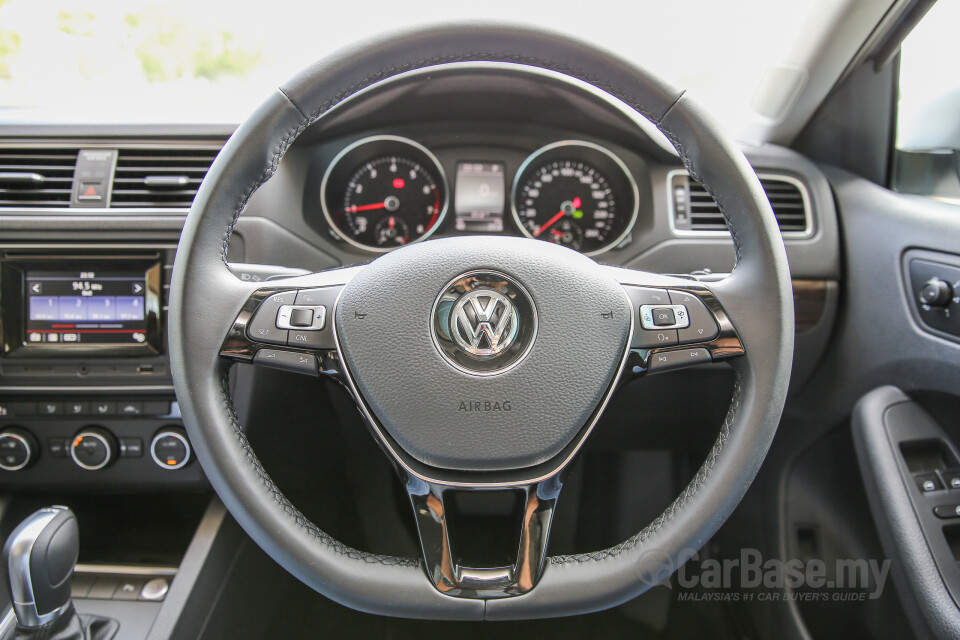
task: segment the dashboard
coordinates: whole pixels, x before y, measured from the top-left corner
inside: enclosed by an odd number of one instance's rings
[[[469,69],[440,68],[380,84],[337,105],[284,151],[273,176],[246,200],[230,241],[228,259],[238,277],[254,281],[369,262],[386,251],[440,237],[462,235],[525,236],[569,246],[601,262],[655,272],[714,278],[732,270],[737,257],[717,202],[688,173],[661,135],[603,95],[546,72],[536,82],[505,65],[478,65]],[[232,127],[37,125],[11,126],[0,139],[0,226],[0,477],[2,487],[199,487],[205,483],[183,430],[169,372],[165,329],[170,276],[180,231],[190,203]],[[790,262],[797,310],[797,354],[793,379],[799,384],[823,354],[835,314],[840,267],[836,214],[830,187],[820,170],[803,157],[782,147],[742,146],[757,171],[778,219]],[[232,383],[243,411],[242,390],[253,373],[235,366]]]

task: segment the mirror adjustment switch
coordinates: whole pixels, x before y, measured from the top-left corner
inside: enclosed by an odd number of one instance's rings
[[[248,338],[254,342],[285,345],[288,337],[288,330],[277,327],[279,312],[282,306],[293,304],[297,296],[297,291],[287,291],[272,295],[264,300],[257,309],[247,328]]]

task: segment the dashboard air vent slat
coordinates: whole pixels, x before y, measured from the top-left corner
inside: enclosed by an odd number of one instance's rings
[[[39,148],[0,148],[0,207],[32,208],[47,207],[69,207],[71,198],[73,178],[78,152],[78,148]]]
[[[219,150],[215,148],[156,148],[120,149],[114,176],[110,206],[118,208],[189,208],[203,179]]]
[[[714,199],[701,184],[691,178],[684,172],[672,172],[670,180],[670,196],[673,207],[674,227],[680,231],[709,232],[728,232],[726,223]],[[760,181],[771,204],[781,232],[796,233],[805,233],[809,228],[809,214],[804,193],[794,180],[783,177],[762,175]]]

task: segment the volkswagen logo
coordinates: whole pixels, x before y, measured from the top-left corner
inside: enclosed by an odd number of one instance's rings
[[[489,375],[502,372],[516,365],[529,353],[537,332],[537,315],[530,297],[522,286],[510,277],[494,271],[476,271],[459,276],[445,287],[434,305],[432,333],[435,345],[448,362],[457,368],[472,374]]]
[[[471,355],[483,358],[497,356],[511,346],[517,335],[519,323],[514,305],[510,298],[493,289],[478,288],[462,295],[454,302],[450,319],[450,334],[459,347]]]

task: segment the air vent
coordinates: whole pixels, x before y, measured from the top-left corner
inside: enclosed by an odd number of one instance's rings
[[[685,172],[673,172],[670,177],[671,197],[675,228],[680,231],[711,232],[728,232],[727,226],[715,201],[702,185],[688,176]],[[806,197],[800,183],[791,178],[764,174],[759,174],[760,180],[770,202],[782,233],[805,233],[809,228],[809,220]]]
[[[0,148],[0,207],[32,208],[47,207],[69,207],[71,198],[73,176],[78,153],[78,148],[59,148],[33,147],[31,148]]]
[[[220,148],[200,147],[192,148],[178,147],[174,148],[120,148],[118,156],[111,197],[111,208],[189,208],[204,177]]]

